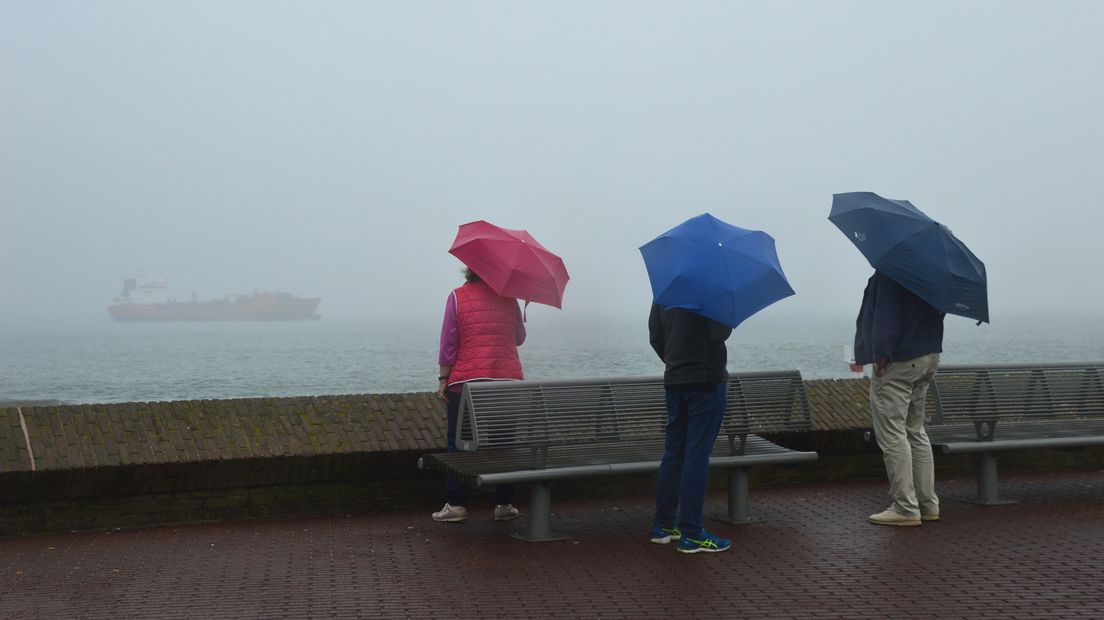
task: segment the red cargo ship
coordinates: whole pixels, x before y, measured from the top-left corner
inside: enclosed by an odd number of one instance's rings
[[[222,299],[206,301],[196,301],[194,293],[191,301],[184,302],[172,300],[160,301],[161,296],[167,288],[165,281],[158,279],[140,283],[137,278],[124,279],[123,293],[107,309],[113,319],[120,321],[284,321],[316,319],[320,318],[315,312],[322,298],[299,298],[287,293],[271,292],[260,292],[249,295],[229,295]]]

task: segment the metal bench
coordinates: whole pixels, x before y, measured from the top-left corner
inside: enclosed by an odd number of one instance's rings
[[[481,488],[506,483],[532,483],[529,499],[529,533],[516,537],[531,541],[560,540],[551,530],[551,484],[552,480],[621,474],[638,474],[658,471],[664,450],[666,418],[665,392],[661,376],[577,381],[514,381],[468,383],[464,388],[457,426],[457,444],[461,452],[428,454],[418,459],[420,469],[437,469]],[[728,473],[728,516],[722,520],[737,524],[754,521],[748,514],[748,475],[750,466],[765,464],[792,464],[817,460],[816,452],[793,451],[761,438],[759,433],[811,430],[811,409],[799,371],[739,373],[730,377],[725,421],[709,462]]]
[[[933,446],[948,454],[975,453],[979,454],[976,504],[992,505],[1015,503],[998,497],[997,456],[1002,451],[1041,448],[1079,448],[1104,444],[1104,363],[1053,364],[949,365],[938,369],[927,399],[927,432]]]

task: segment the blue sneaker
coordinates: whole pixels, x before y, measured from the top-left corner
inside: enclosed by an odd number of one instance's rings
[[[650,542],[658,544],[666,544],[672,541],[679,541],[681,538],[681,533],[677,527],[668,528],[654,527],[651,534]]]
[[[715,552],[722,552],[732,548],[732,543],[730,539],[716,537],[703,529],[699,538],[692,538],[688,536],[684,536],[680,539],[677,550],[682,553]]]

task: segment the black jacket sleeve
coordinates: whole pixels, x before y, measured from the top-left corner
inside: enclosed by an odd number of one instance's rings
[[[649,339],[651,347],[655,350],[660,359],[665,361],[665,339],[664,328],[662,322],[661,307],[656,304],[652,304],[648,322],[649,330]]]

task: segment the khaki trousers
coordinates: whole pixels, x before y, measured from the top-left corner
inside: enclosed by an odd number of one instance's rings
[[[893,502],[891,508],[902,515],[939,514],[939,501],[934,488],[934,463],[931,446],[924,427],[924,415],[926,395],[939,363],[939,353],[933,353],[908,360],[889,363],[882,378],[871,377],[870,398],[873,426],[878,444],[882,451],[890,486],[889,493]]]

